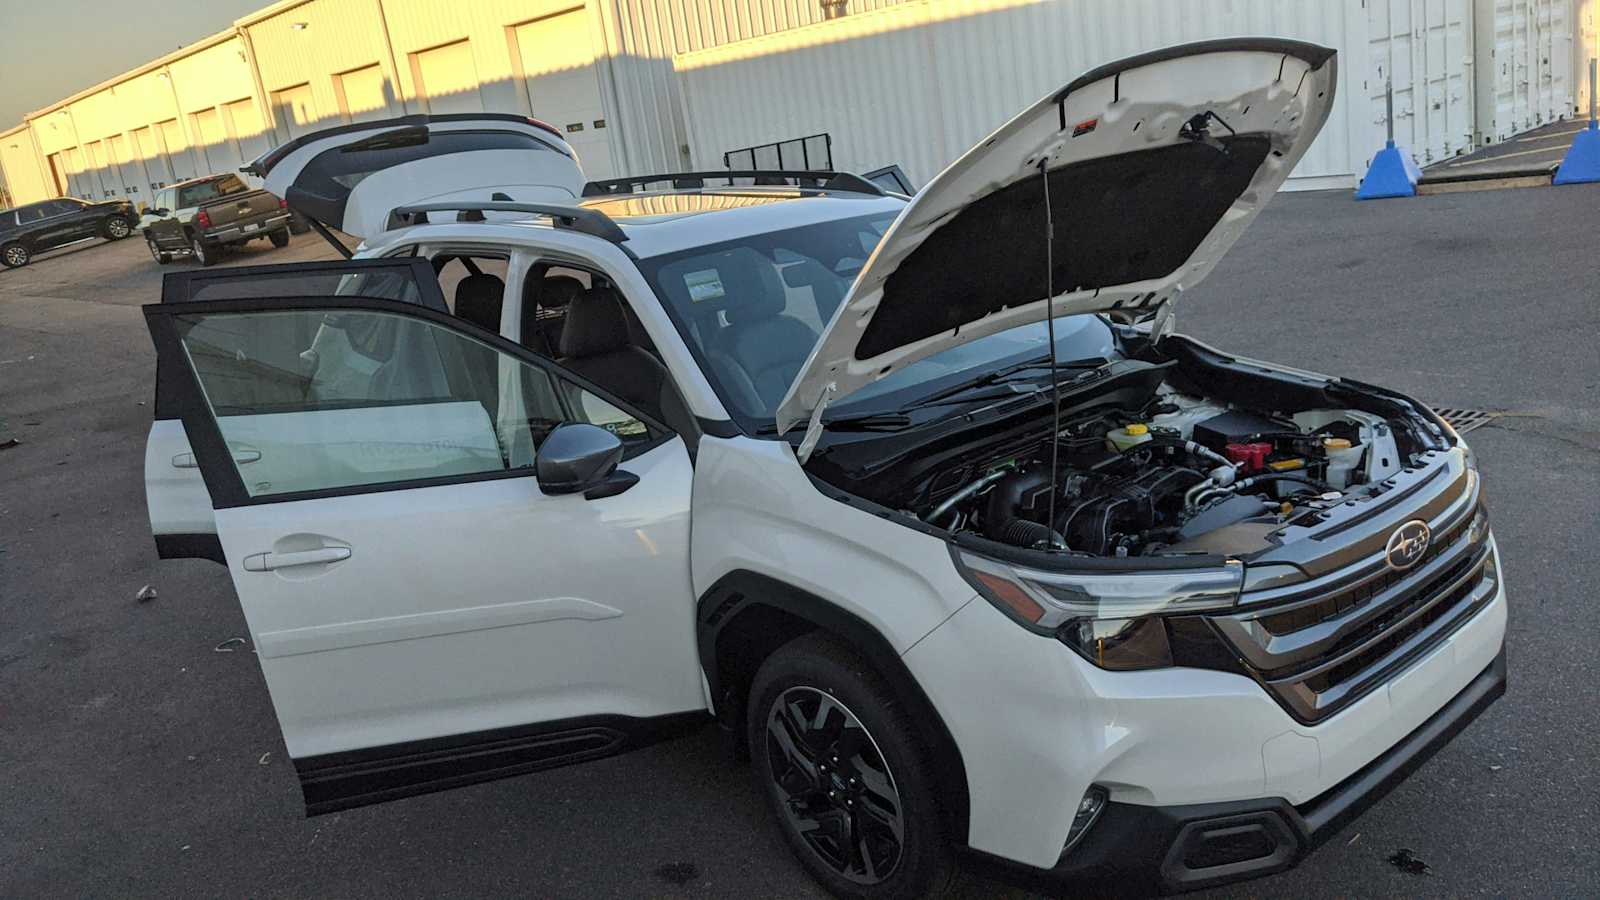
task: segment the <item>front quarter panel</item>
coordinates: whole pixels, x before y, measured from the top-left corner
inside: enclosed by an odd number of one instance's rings
[[[944,542],[823,495],[809,479],[786,442],[706,436],[700,443],[694,482],[691,555],[694,592],[701,597],[723,576],[736,571],[754,572],[797,587],[853,615],[878,631],[896,653],[902,654],[975,595],[955,570]]]

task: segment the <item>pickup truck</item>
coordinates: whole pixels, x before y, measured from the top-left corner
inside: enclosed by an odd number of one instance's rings
[[[201,177],[166,187],[157,193],[154,205],[145,212],[139,224],[152,256],[160,265],[170,262],[174,254],[187,253],[203,266],[215,264],[224,246],[265,237],[276,247],[286,247],[290,238],[290,213],[281,199],[267,191],[251,189],[238,175],[224,174]]]

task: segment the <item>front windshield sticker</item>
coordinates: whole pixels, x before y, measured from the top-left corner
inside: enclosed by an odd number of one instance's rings
[[[726,295],[719,273],[714,269],[686,273],[684,279],[692,302],[698,303],[722,298]]]

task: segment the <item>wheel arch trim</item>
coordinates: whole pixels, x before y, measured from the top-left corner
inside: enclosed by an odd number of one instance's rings
[[[723,699],[732,688],[719,666],[718,639],[732,625],[758,609],[775,610],[840,638],[856,649],[908,707],[915,720],[926,724],[939,800],[953,839],[965,846],[968,836],[970,804],[966,767],[957,742],[936,707],[890,643],[877,628],[855,614],[804,589],[764,574],[746,570],[735,570],[722,575],[697,601],[696,637],[699,659],[720,721],[724,721]]]

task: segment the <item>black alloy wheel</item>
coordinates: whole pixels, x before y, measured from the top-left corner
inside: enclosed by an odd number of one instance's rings
[[[893,776],[875,740],[855,714],[838,699],[814,687],[800,686],[786,689],[771,706],[766,731],[771,788],[776,791],[791,827],[820,859],[846,880],[865,885],[880,883],[893,874],[901,861],[904,837],[904,808]]]

